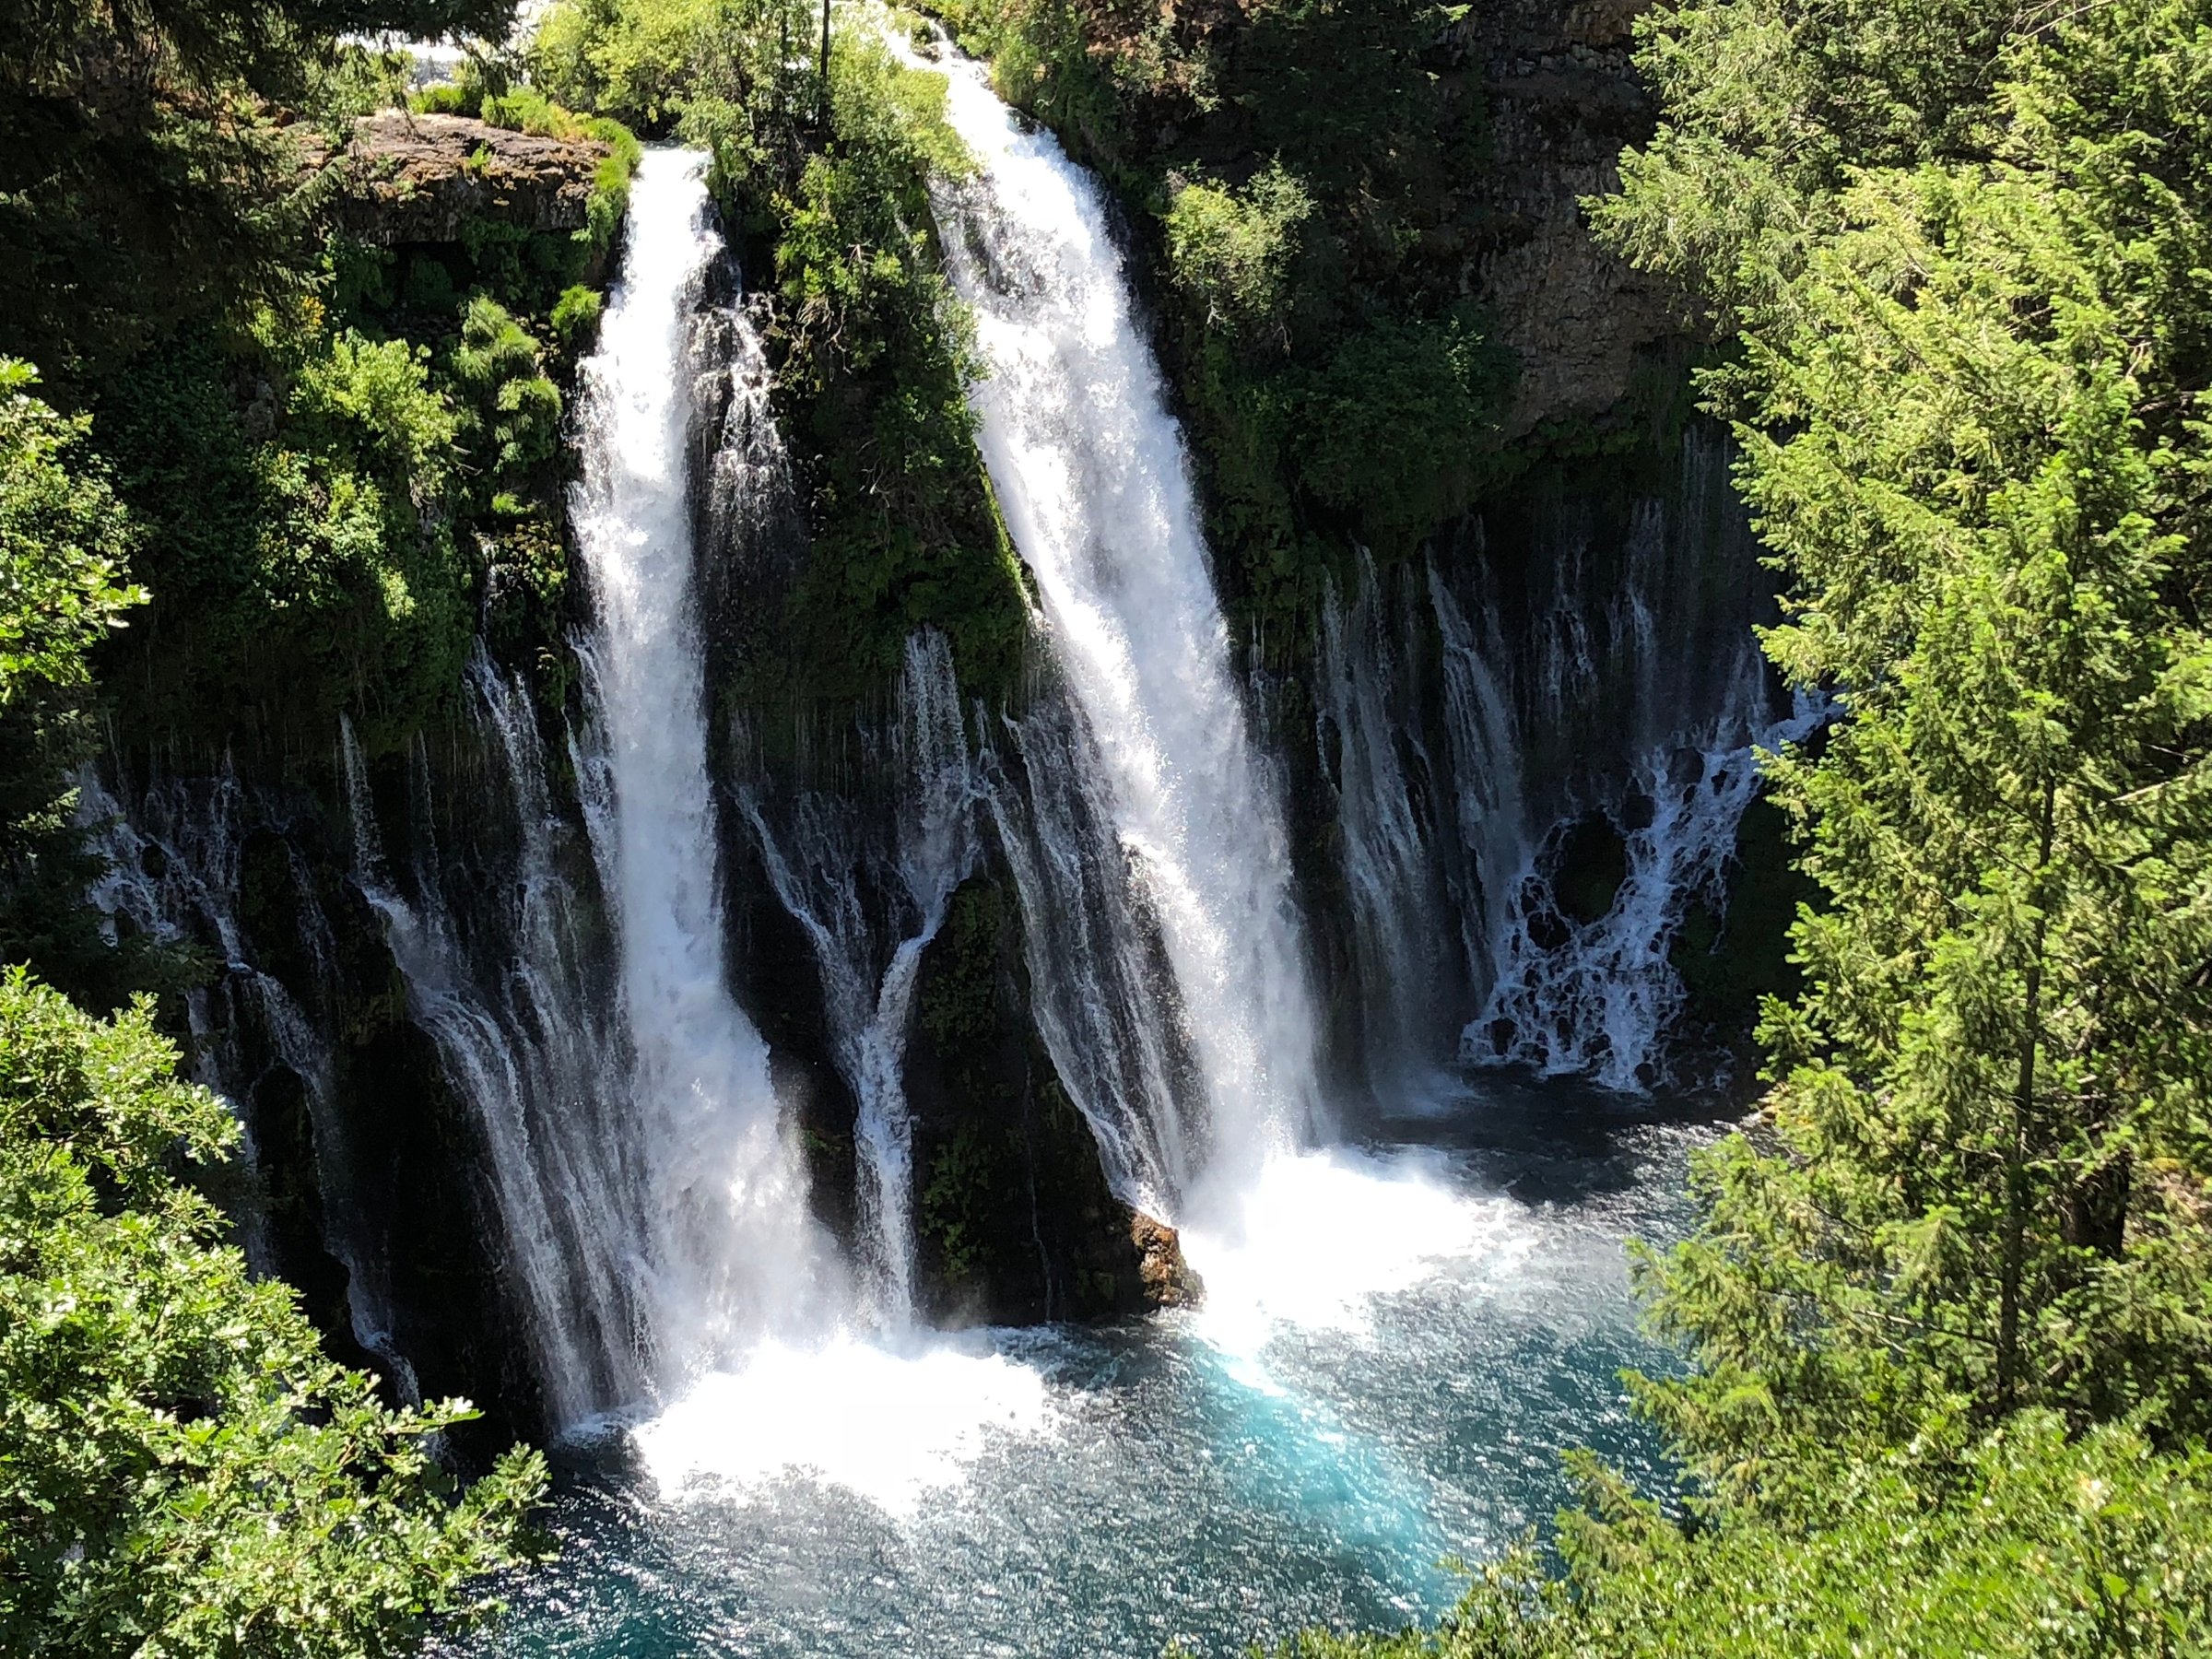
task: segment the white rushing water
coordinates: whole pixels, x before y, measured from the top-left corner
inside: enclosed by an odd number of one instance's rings
[[[887,886],[905,907],[895,940],[883,940],[868,917],[863,881],[875,859],[853,800],[807,789],[782,812],[757,789],[747,792],[746,805],[771,884],[785,910],[805,929],[815,954],[837,1065],[855,1100],[856,1173],[865,1311],[877,1328],[894,1334],[911,1325],[914,1312],[912,1120],[905,1094],[904,1060],[922,957],[942,926],[953,891],[973,867],[979,852],[973,818],[980,788],[971,758],[949,646],[942,634],[925,629],[909,639],[891,748],[900,805]]]
[[[348,1190],[358,1163],[336,1094],[329,1041],[289,989],[258,966],[240,915],[245,831],[252,806],[228,760],[212,780],[159,779],[126,810],[88,765],[77,774],[78,819],[107,868],[88,890],[112,942],[123,928],[170,946],[213,946],[221,962],[209,982],[194,986],[184,998],[191,1043],[190,1076],[232,1100],[245,1134],[245,1163],[259,1181],[253,1104],[268,1071],[255,1071],[253,1055],[289,1071],[298,1081],[308,1111],[324,1222],[324,1244],[344,1270],[349,1326],[357,1343],[381,1361],[405,1397],[415,1396],[413,1371],[394,1346],[385,1241],[371,1236]],[[300,903],[299,941],[328,981],[329,929],[292,848],[287,846]],[[257,1191],[248,1190],[241,1207],[241,1244],[256,1273],[278,1270]]]
[[[1634,780],[1641,818],[1620,826],[1626,872],[1605,914],[1577,925],[1559,917],[1533,847],[1506,891],[1494,987],[1462,1038],[1463,1056],[1473,1063],[1522,1065],[1547,1075],[1583,1074],[1609,1088],[1639,1092],[1665,1079],[1663,1038],[1686,995],[1670,954],[1682,921],[1693,900],[1720,896],[1744,814],[1759,791],[1759,754],[1802,741],[1829,716],[1825,704],[1804,696],[1779,720],[1770,715],[1757,662],[1747,659],[1726,707],[1710,724],[1645,754]]]
[[[727,989],[687,463],[700,374],[727,375],[734,404],[722,422],[712,487],[746,491],[781,476],[763,377],[739,311],[696,316],[700,278],[717,252],[697,153],[650,151],[632,188],[625,265],[586,376],[581,422],[584,476],[573,506],[600,622],[583,650],[593,719],[575,747],[594,851],[615,905],[622,994],[633,1056],[629,1135],[641,1150],[649,1318],[665,1408],[633,1434],[647,1468],[666,1492],[746,1488],[806,1470],[895,1510],[951,1476],[995,1433],[1032,1431],[1046,1417],[1041,1380],[995,1353],[900,1330],[911,1293],[909,1128],[899,1071],[918,959],[966,865],[970,807],[965,741],[942,641],[913,643],[897,740],[907,782],[897,858],[915,916],[880,971],[852,919],[817,920],[825,981],[846,983],[845,1056],[861,1109],[857,1148],[875,1253],[865,1304],[808,1206],[803,1164],[771,1082],[766,1045]],[[794,912],[838,911],[850,875],[823,862],[851,851],[823,843],[783,870]]]
[[[542,749],[524,689],[479,650],[468,665],[466,705],[494,793],[477,808],[493,821],[512,815],[506,877],[481,899],[476,935],[466,937],[446,903],[428,764],[418,741],[410,759],[411,893],[390,872],[363,757],[349,721],[341,721],[339,764],[352,830],[355,883],[376,913],[406,987],[408,1017],[435,1042],[446,1077],[483,1135],[507,1281],[521,1308],[551,1418],[565,1425],[634,1397],[647,1385],[631,1290],[641,1196],[633,1150],[620,1134],[623,1076],[620,1027],[604,1012],[575,900],[559,869],[554,842],[560,827],[543,774]]]
[[[816,1329],[837,1300],[835,1258],[808,1208],[805,1170],[771,1080],[766,1044],[727,990],[714,803],[706,761],[707,727],[687,472],[695,375],[729,371],[694,359],[692,335],[700,287],[721,241],[711,227],[700,153],[660,149],[645,155],[632,187],[623,267],[604,317],[599,350],[584,362],[579,425],[583,473],[571,506],[598,618],[585,655],[606,786],[591,818],[618,931],[621,1000],[630,1037],[632,1109],[652,1204],[644,1218],[647,1314],[662,1388],[676,1386],[771,1331]]]
[[[1175,1196],[1188,1188],[1196,1150],[1184,1109],[1190,1069],[1157,927],[1135,900],[1121,842],[1087,786],[1100,767],[1080,715],[1056,688],[1038,696],[1022,718],[1004,723],[1008,758],[991,748],[983,756],[987,800],[994,828],[1018,894],[1032,1016],[1059,1080],[1090,1126],[1110,1186],[1121,1200],[1154,1216],[1172,1215]]]
[[[1465,1018],[1468,984],[1481,974],[1481,902],[1461,814],[1437,808],[1459,794],[1473,795],[1485,780],[1463,780],[1454,765],[1455,750],[1431,755],[1420,716],[1418,682],[1408,671],[1411,645],[1422,619],[1410,604],[1390,605],[1370,559],[1360,556],[1357,588],[1347,605],[1332,585],[1323,605],[1314,684],[1317,747],[1333,796],[1350,930],[1353,977],[1362,1028],[1358,1034],[1371,1085],[1379,1095],[1397,1091],[1447,1056],[1441,1039]],[[1448,657],[1443,677],[1448,695],[1458,691],[1457,664]],[[1503,771],[1517,769],[1518,756],[1508,751]]]
[[[1131,313],[1122,265],[1093,180],[993,95],[980,66],[947,51],[948,120],[980,165],[973,177],[942,186],[937,203],[953,286],[973,310],[987,375],[973,387],[982,452],[1017,547],[1038,581],[1047,636],[1095,742],[1103,806],[1159,929],[1207,1105],[1208,1159],[1201,1180],[1230,1194],[1250,1186],[1267,1158],[1306,1140],[1315,1122],[1314,1021],[1290,879],[1287,839],[1273,782],[1251,737],[1208,567],[1179,431],[1166,408],[1157,368]]]

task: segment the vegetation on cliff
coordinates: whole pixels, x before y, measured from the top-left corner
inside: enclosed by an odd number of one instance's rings
[[[818,15],[806,5],[680,0],[568,0],[545,17],[531,57],[535,78],[556,97],[702,146],[713,156],[713,185],[753,260],[750,273],[774,298],[764,318],[781,430],[792,453],[810,545],[783,585],[782,616],[759,618],[730,692],[747,705],[848,705],[875,698],[892,681],[911,631],[932,625],[948,635],[962,684],[998,701],[1015,691],[1028,628],[1022,578],[990,498],[965,392],[973,365],[964,315],[937,265],[927,194],[933,177],[957,177],[969,164],[943,119],[942,80],[901,65],[865,29],[835,30],[825,59],[808,49]]]
[[[324,210],[352,116],[395,92],[390,64],[336,41],[337,29],[498,23],[498,9],[425,4],[226,6],[159,0],[150,6],[11,8],[0,32],[0,245],[15,278],[1,330],[0,399],[0,948],[95,1008],[119,1008],[135,987],[180,988],[203,970],[186,952],[103,936],[85,893],[100,868],[84,852],[72,782],[103,714],[131,738],[217,742],[258,712],[269,724],[355,707],[370,730],[412,729],[452,690],[485,573],[482,543],[518,524],[558,523],[558,399],[539,342],[498,298],[515,250],[468,249],[467,285],[391,287],[393,261],[332,235]],[[389,1409],[370,1377],[333,1366],[288,1288],[252,1276],[207,1189],[241,1134],[229,1105],[173,1077],[177,1058],[144,997],[103,1023],[15,968],[0,987],[0,1648],[20,1654],[380,1654],[411,1650],[430,1617],[482,1613],[481,1576],[536,1554],[525,1520],[544,1487],[543,1464],[519,1450],[465,1487],[431,1454],[437,1434],[474,1415],[463,1402]]]
[[[553,314],[607,252],[635,143],[607,123],[583,133],[606,154],[587,225],[570,234],[479,218],[449,247],[371,246],[335,229],[331,209],[354,185],[353,122],[404,95],[400,61],[338,41],[338,31],[496,26],[503,8],[432,0],[327,6],[302,0],[242,8],[162,0],[146,7],[34,6],[0,27],[0,244],[17,284],[0,324],[0,348],[35,363],[61,407],[95,416],[88,439],[140,530],[134,571],[151,596],[106,684],[134,733],[217,744],[238,726],[327,731],[340,708],[352,708],[372,745],[409,734],[449,696],[485,602],[493,634],[516,645],[558,638],[561,495]],[[527,350],[503,349],[497,386],[482,385],[469,331],[524,330]],[[559,113],[526,97],[493,112],[517,126],[560,124]],[[517,447],[513,417],[542,429]]]
[[[28,1655],[380,1654],[411,1646],[427,1615],[483,1612],[470,1581],[535,1552],[524,1524],[545,1482],[542,1464],[519,1450],[464,1492],[429,1454],[428,1437],[473,1415],[462,1402],[396,1412],[378,1403],[370,1378],[332,1366],[287,1287],[250,1277],[225,1217],[191,1181],[235,1147],[241,1131],[228,1103],[172,1078],[177,1057],[143,997],[110,1023],[94,1019],[15,967],[0,983],[0,1648]],[[92,654],[144,598],[122,575],[140,536],[88,447],[85,422],[54,413],[24,364],[0,359],[0,940],[10,959],[38,960],[89,1000],[112,1004],[128,984],[171,977],[180,965],[104,943],[83,896],[95,869],[72,830],[68,770],[84,755]]]
[[[297,291],[238,312],[206,316],[94,385],[95,439],[147,534],[138,571],[155,596],[129,669],[112,677],[134,725],[206,738],[209,712],[281,730],[326,731],[347,710],[372,750],[406,740],[449,700],[474,637],[556,670],[567,609],[562,393],[594,292],[583,281],[602,270],[636,146],[612,126],[587,222],[571,232],[473,218],[450,241],[382,245],[324,229],[296,245]],[[544,103],[514,118],[559,119]]]
[[[84,852],[71,818],[70,774],[88,754],[92,740],[90,655],[145,596],[125,576],[135,535],[103,471],[88,453],[86,420],[64,418],[40,398],[37,372],[20,360],[0,358],[0,955],[12,961],[34,961],[74,992],[112,1005],[149,966],[119,959],[98,934],[83,888],[99,867]]]

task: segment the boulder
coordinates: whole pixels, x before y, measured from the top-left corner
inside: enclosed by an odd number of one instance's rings
[[[457,241],[471,220],[494,219],[542,233],[583,228],[595,177],[610,147],[594,140],[542,136],[495,126],[469,117],[392,110],[361,118],[343,155],[344,180],[334,215],[344,229],[376,245]]]
[[[1189,1266],[1181,1251],[1179,1234],[1175,1229],[1142,1212],[1130,1211],[1130,1241],[1138,1254],[1138,1274],[1145,1303],[1154,1309],[1196,1307],[1204,1300],[1204,1284],[1197,1273]]]

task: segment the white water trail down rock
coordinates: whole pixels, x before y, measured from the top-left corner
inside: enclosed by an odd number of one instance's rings
[[[1211,581],[1179,429],[1166,408],[1157,368],[1133,318],[1124,276],[1094,180],[993,95],[980,65],[946,51],[949,122],[980,166],[971,178],[942,184],[935,200],[953,285],[973,310],[986,375],[972,387],[983,455],[1017,547],[1038,581],[1046,636],[1088,724],[1104,773],[1093,784],[1159,924],[1207,1104],[1208,1156],[1194,1192],[1165,1194],[1184,1206],[1248,1189],[1266,1159],[1311,1138],[1318,1114],[1312,1010],[1279,803],[1251,735]]]
[[[222,959],[218,974],[184,995],[191,1043],[189,1076],[231,1100],[245,1134],[244,1161],[252,1174],[240,1213],[241,1245],[256,1273],[273,1275],[278,1266],[267,1236],[253,1129],[254,1097],[273,1069],[286,1068],[297,1078],[310,1113],[318,1184],[328,1222],[324,1243],[346,1272],[348,1326],[360,1347],[378,1358],[405,1398],[417,1398],[413,1369],[393,1345],[387,1251],[347,1199],[357,1159],[336,1093],[328,1040],[285,985],[258,967],[240,917],[241,866],[250,802],[227,758],[213,780],[159,779],[127,812],[89,765],[79,771],[77,819],[107,868],[87,889],[112,942],[126,924],[133,933],[172,945],[213,946]],[[330,955],[328,922],[313,900],[312,881],[300,879],[300,941],[321,964]],[[250,1053],[272,1062],[256,1076]]]
[[[854,1096],[857,1191],[866,1312],[876,1328],[895,1335],[914,1322],[912,1125],[904,1082],[904,1059],[922,956],[941,928],[954,890],[974,867],[978,853],[974,818],[981,787],[971,758],[950,647],[942,633],[923,629],[908,639],[891,747],[900,803],[889,873],[909,911],[887,956],[866,912],[862,878],[872,857],[853,801],[806,790],[782,813],[751,789],[744,799],[771,884],[785,910],[805,929],[816,957],[836,1065]]]
[[[1490,665],[1504,658],[1503,646],[1493,638],[1479,642],[1459,602],[1430,564],[1425,580],[1441,645],[1442,712],[1454,781],[1453,808],[1461,846],[1474,877],[1471,902],[1464,904],[1460,923],[1472,987],[1486,996],[1495,982],[1507,928],[1509,887],[1519,871],[1527,838],[1523,786],[1523,759],[1515,737],[1511,704]]]
[[[1058,1079],[1091,1129],[1110,1187],[1123,1202],[1163,1218],[1174,1214],[1174,1196],[1189,1188],[1195,1150],[1184,1111],[1190,1068],[1157,929],[1135,900],[1120,841],[1085,786],[1099,768],[1080,716],[1058,690],[1037,697],[1019,720],[1005,721],[1005,736],[1018,771],[990,747],[982,757],[991,821],[1018,891],[1033,1018]]]
[[[1642,821],[1620,824],[1627,872],[1605,915],[1577,926],[1560,919],[1532,846],[1504,897],[1494,988],[1462,1038],[1463,1057],[1471,1064],[1524,1065],[1545,1075],[1585,1075],[1605,1088],[1640,1093],[1665,1078],[1662,1038],[1686,996],[1669,951],[1692,900],[1721,892],[1743,816],[1759,791],[1759,754],[1804,740],[1830,715],[1825,701],[1800,695],[1786,716],[1771,716],[1759,664],[1747,653],[1723,712],[1712,722],[1645,754],[1636,767],[1634,797],[1646,812]],[[1565,934],[1557,944],[1544,941],[1546,932]]]
[[[489,1192],[500,1217],[501,1262],[525,1318],[551,1420],[564,1426],[634,1397],[644,1389],[629,1285],[637,1276],[640,1194],[633,1164],[620,1137],[623,1080],[618,1034],[599,1010],[571,901],[550,844],[555,822],[526,693],[479,650],[468,666],[469,712],[488,762],[503,771],[507,800],[483,802],[483,811],[512,810],[516,836],[511,880],[501,885],[478,938],[465,940],[445,903],[428,770],[418,748],[413,774],[414,854],[409,898],[390,872],[362,755],[350,722],[341,717],[339,761],[353,839],[355,883],[378,917],[406,988],[408,1018],[432,1039],[453,1092],[471,1110],[489,1157]]]
[[[583,475],[571,499],[576,535],[590,577],[597,622],[584,654],[605,761],[606,810],[593,815],[619,940],[621,999],[630,1036],[632,1109],[652,1203],[645,1218],[646,1308],[660,1388],[673,1389],[771,1333],[818,1333],[844,1300],[831,1246],[809,1212],[805,1168],[771,1084],[766,1044],[727,989],[713,798],[706,763],[706,715],[687,470],[695,375],[728,370],[694,359],[692,327],[702,279],[722,245],[711,224],[701,153],[657,149],[645,154],[632,187],[623,267],[606,312],[598,350],[583,363],[579,427]]]
[[[1339,855],[1351,925],[1354,1002],[1362,1014],[1359,1041],[1371,1087],[1380,1099],[1403,1094],[1446,1055],[1439,1037],[1465,1019],[1465,991],[1481,911],[1453,820],[1440,821],[1434,804],[1455,791],[1449,756],[1431,757],[1408,686],[1409,642],[1419,619],[1409,605],[1390,605],[1370,558],[1362,552],[1349,604],[1330,584],[1322,608],[1314,686],[1316,747],[1334,798]]]

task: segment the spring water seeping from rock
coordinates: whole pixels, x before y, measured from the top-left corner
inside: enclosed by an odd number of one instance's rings
[[[408,1018],[432,1039],[449,1085],[472,1116],[488,1155],[487,1182],[500,1230],[495,1248],[552,1422],[563,1426],[636,1397],[648,1384],[633,1284],[640,1194],[632,1149],[626,1144],[621,1028],[609,1015],[576,894],[555,844],[563,832],[546,785],[542,749],[525,690],[479,650],[468,665],[466,715],[483,753],[489,795],[474,809],[508,831],[500,879],[471,904],[448,897],[447,885],[459,874],[440,853],[429,771],[418,744],[409,759],[409,866],[398,875],[390,867],[360,749],[349,723],[341,723],[340,764],[353,841],[355,882],[382,924],[385,940],[406,982]]]
[[[854,800],[805,789],[785,805],[757,785],[744,792],[743,803],[770,882],[785,911],[801,924],[815,955],[836,1065],[854,1098],[859,1241],[865,1312],[879,1330],[895,1335],[911,1324],[914,1314],[912,1119],[905,1093],[905,1053],[922,956],[941,929],[954,890],[975,865],[979,852],[974,818],[982,789],[970,748],[949,645],[942,634],[924,629],[908,640],[895,722],[876,759],[895,781],[898,799],[888,847],[879,844]],[[889,896],[888,929],[871,916],[870,887]]]
[[[344,1271],[347,1320],[356,1343],[380,1361],[406,1397],[415,1393],[411,1367],[394,1345],[392,1302],[382,1241],[371,1236],[350,1201],[354,1150],[335,1095],[328,1040],[290,989],[261,967],[241,916],[243,843],[255,806],[227,759],[212,779],[156,778],[127,810],[88,765],[77,774],[78,817],[107,868],[88,893],[112,942],[123,928],[166,945],[213,948],[218,959],[214,973],[184,996],[193,1079],[225,1095],[241,1113],[249,1184],[238,1206],[241,1243],[255,1273],[273,1273],[276,1264],[259,1182],[253,1103],[275,1072],[296,1078],[312,1126],[324,1224],[323,1243]],[[296,921],[301,944],[318,968],[328,964],[329,924],[309,898]]]

